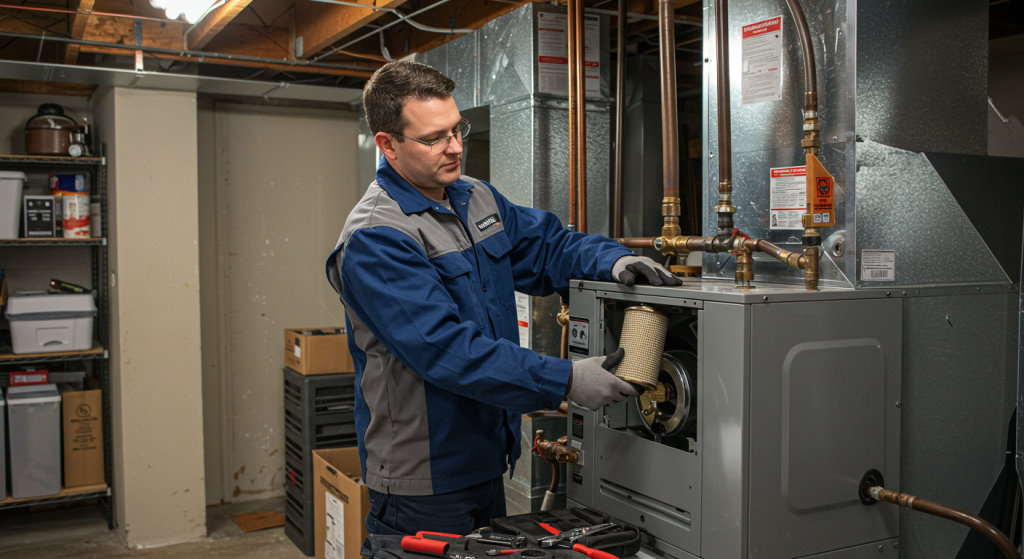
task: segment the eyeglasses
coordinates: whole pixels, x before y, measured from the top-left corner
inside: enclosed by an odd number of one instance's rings
[[[397,133],[391,132],[392,135],[397,136],[428,146],[432,152],[434,147],[439,144],[442,151],[446,150],[454,138],[458,137],[460,143],[469,133],[471,124],[469,120],[462,119],[459,126],[453,130],[453,134],[431,141],[424,141],[413,138]]]

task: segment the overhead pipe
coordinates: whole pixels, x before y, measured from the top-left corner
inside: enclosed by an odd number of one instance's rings
[[[668,256],[683,256],[693,251],[713,253],[732,252],[736,257],[735,283],[748,287],[754,278],[752,252],[761,252],[795,269],[803,270],[806,290],[817,290],[821,237],[809,213],[803,216],[805,230],[803,254],[786,251],[764,239],[751,239],[734,227],[735,207],[732,203],[731,135],[728,30],[728,0],[716,0],[715,5],[718,84],[717,99],[719,170],[718,201],[714,211],[718,214],[717,235],[709,237],[681,236],[678,223],[679,211],[677,127],[676,117],[677,96],[675,91],[674,38],[673,28],[669,23],[672,13],[671,4],[665,0],[659,0],[659,40],[662,65],[663,168],[665,175],[663,206],[664,223],[661,236],[656,238],[619,238],[619,242],[630,248],[653,248]],[[798,27],[805,70],[805,117],[803,146],[807,152],[808,166],[807,195],[808,213],[812,207],[812,178],[819,171],[831,181],[831,176],[817,163],[818,137],[816,72],[809,31],[798,0],[786,0]],[[812,161],[817,164],[812,170]]]
[[[613,218],[612,229],[614,238],[622,237],[623,219],[623,182],[624,178],[623,161],[623,153],[625,98],[626,29],[626,0],[618,0],[618,7],[616,78],[615,113],[616,122],[615,127],[615,141],[614,164],[615,174],[613,192]]]

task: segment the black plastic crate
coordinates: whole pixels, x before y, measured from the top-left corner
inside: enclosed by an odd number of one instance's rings
[[[355,388],[354,383],[355,375],[351,373],[306,376],[286,367],[284,371],[284,398],[286,404],[303,411],[303,415],[315,417],[340,413],[352,413],[354,408]]]
[[[285,533],[304,555],[311,556],[315,555],[314,534],[314,512],[312,500],[306,501],[286,488],[285,523]]]

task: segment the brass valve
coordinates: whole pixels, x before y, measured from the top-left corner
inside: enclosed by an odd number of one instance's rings
[[[543,431],[538,431],[537,438],[534,448],[534,453],[540,456],[549,462],[566,463],[574,463],[578,461],[578,452],[567,446],[567,437],[561,437],[556,441],[538,440],[543,435]]]

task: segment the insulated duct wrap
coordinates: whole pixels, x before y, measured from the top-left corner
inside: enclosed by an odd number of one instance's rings
[[[625,355],[615,374],[619,378],[642,387],[646,390],[652,390],[657,387],[667,331],[668,317],[647,305],[626,308],[620,346],[625,349]]]

